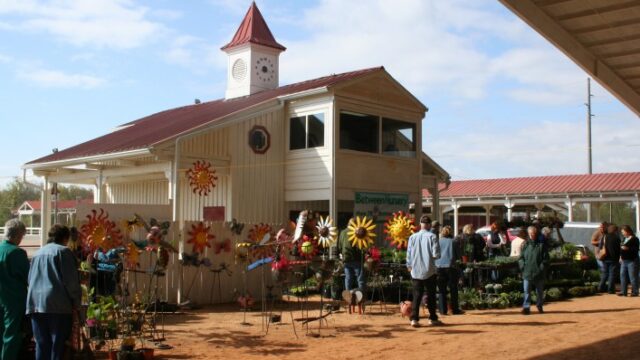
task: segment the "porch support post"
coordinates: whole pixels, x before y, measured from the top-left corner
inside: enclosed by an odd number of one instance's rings
[[[593,203],[590,202],[586,203],[586,210],[587,222],[591,222],[592,220],[592,204]]]
[[[570,197],[569,198],[568,196],[567,201],[565,201],[565,205],[567,206],[568,221],[571,222],[573,222],[573,206],[574,204]]]
[[[452,204],[452,205],[454,212],[454,236],[457,236],[458,234],[459,222],[459,211],[460,205],[454,201]]]
[[[50,185],[48,177],[44,177],[44,182],[41,193],[41,220],[40,243],[41,248],[46,244],[48,231],[51,226],[51,217],[50,194]]]
[[[635,197],[635,201],[634,199],[633,203],[635,207],[635,218],[636,226],[635,228],[636,234],[640,234],[640,199],[638,194],[636,192]]]
[[[484,206],[485,212],[485,226],[489,226],[491,222],[491,210],[493,206],[491,205],[486,205]]]
[[[514,205],[512,201],[508,198],[507,198],[504,205],[507,209],[507,219],[508,221],[512,221],[512,210]]]
[[[177,240],[178,246],[178,259],[181,260],[184,249],[184,241],[182,237],[184,226],[184,222],[182,221],[180,191],[180,178],[179,174],[180,168],[180,156],[181,138],[177,138],[175,143],[174,158],[172,165],[172,182],[171,180],[172,188],[172,217],[174,229],[174,240]],[[183,296],[184,279],[183,278],[183,269],[182,265],[178,265],[179,272],[178,276],[177,293],[177,303],[179,304],[184,301]]]
[[[103,175],[102,170],[100,170],[97,177],[96,176],[96,181],[94,195],[94,202],[95,204],[99,204],[104,202],[103,190],[104,186],[104,180],[105,180]]]

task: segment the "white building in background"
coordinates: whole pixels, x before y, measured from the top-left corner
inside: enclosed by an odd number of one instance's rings
[[[281,223],[302,209],[308,208],[331,215],[342,223],[357,210],[382,216],[384,212],[408,209],[410,204],[421,204],[422,188],[437,194],[438,184],[449,181],[449,175],[422,151],[422,122],[428,109],[381,67],[330,75],[283,86],[279,85],[279,55],[286,49],[276,41],[254,2],[250,8],[232,40],[222,48],[228,55],[227,88],[224,98],[162,111],[120,126],[113,132],[29,162],[22,167],[43,178],[42,207],[43,218],[50,219],[51,208],[50,189],[53,183],[95,185],[95,207],[105,204],[119,204],[134,209],[136,205],[165,205],[167,218],[180,224],[189,221],[237,219],[246,223]],[[212,163],[217,175],[216,188],[205,197],[192,192],[185,174],[197,160]],[[45,220],[41,227],[46,230],[51,224]],[[417,205],[415,213],[420,214],[422,207]],[[438,215],[436,195],[434,215]]]

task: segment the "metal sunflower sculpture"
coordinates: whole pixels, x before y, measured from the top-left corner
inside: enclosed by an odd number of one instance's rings
[[[214,235],[210,233],[210,226],[205,226],[203,222],[200,222],[196,224],[192,224],[191,229],[188,233],[190,237],[186,243],[193,244],[193,252],[195,253],[202,254],[206,247],[211,248],[211,243],[210,241],[215,239]]]
[[[91,211],[91,215],[87,215],[87,221],[80,227],[80,233],[83,245],[86,249],[92,252],[99,248],[106,252],[122,244],[122,234],[113,221],[109,220],[109,214],[101,208],[99,214],[95,209]]]
[[[138,267],[139,267],[140,250],[138,248],[134,243],[131,242],[127,245],[126,250],[126,254],[125,258],[126,262],[126,265],[128,269],[134,269]]]
[[[355,220],[351,219],[348,226],[348,231],[347,233],[351,242],[352,246],[362,250],[369,248],[374,243],[374,239],[377,235],[373,232],[377,226],[373,224],[373,220],[369,219],[365,216],[363,217],[357,216]]]
[[[320,218],[316,226],[317,232],[316,238],[318,243],[321,247],[326,248],[331,247],[336,242],[338,233],[337,229],[334,225],[333,221],[330,216],[324,217],[320,216]]]
[[[218,178],[216,175],[216,171],[213,167],[210,162],[199,161],[194,162],[192,167],[188,169],[186,175],[193,192],[201,196],[207,196],[216,185]]]
[[[385,239],[398,249],[406,249],[408,242],[408,238],[417,230],[413,219],[409,218],[404,212],[400,211],[392,214],[394,215],[386,220],[384,232],[387,235]]]

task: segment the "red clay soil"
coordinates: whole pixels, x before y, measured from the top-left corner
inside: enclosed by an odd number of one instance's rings
[[[294,335],[289,311],[282,314],[282,324],[271,326],[267,335],[263,335],[260,312],[251,312],[246,315],[250,326],[242,326],[243,314],[230,305],[209,308],[168,317],[166,329],[167,343],[175,347],[170,350],[156,351],[157,357],[163,359],[369,359],[475,359],[528,359],[532,360],[587,359],[640,359],[640,298],[621,298],[612,294],[547,304],[545,314],[538,314],[534,308],[530,316],[521,316],[519,309],[472,311],[460,316],[441,316],[445,326],[428,327],[425,319],[420,329],[410,328],[408,319],[400,317],[397,305],[388,305],[389,314],[383,314],[377,305],[371,307],[371,312],[364,315],[348,314],[342,311],[331,315],[318,336],[318,322],[311,323],[308,331],[296,322],[298,338]],[[299,309],[293,315],[297,318],[302,316]],[[317,317],[318,309],[308,315]]]

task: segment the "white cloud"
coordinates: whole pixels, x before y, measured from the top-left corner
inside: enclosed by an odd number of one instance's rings
[[[50,33],[63,41],[79,46],[87,45],[119,49],[135,48],[153,40],[155,36],[165,30],[162,24],[149,20],[147,8],[137,5],[129,0],[58,0],[46,2],[31,0],[0,0],[0,14],[13,15],[17,19],[6,23],[11,27],[27,31],[44,32]]]
[[[281,57],[281,79],[286,83],[366,67],[382,65],[406,87],[420,97],[427,98],[435,94],[452,97],[455,101],[484,98],[492,84],[500,84],[506,97],[521,102],[549,105],[561,105],[583,101],[585,73],[515,16],[501,16],[493,7],[497,4],[488,1],[380,0],[363,2],[336,0],[322,0],[317,6],[307,9],[295,24],[310,31],[309,37],[295,40],[279,39],[288,49]]]
[[[457,135],[453,144],[450,138],[431,138],[425,145],[425,150],[441,165],[450,172],[454,180],[519,176],[534,176],[587,173],[586,124],[578,120],[574,122],[549,120],[506,133],[497,126],[487,127],[479,131],[467,132]],[[594,173],[640,171],[640,157],[623,155],[635,153],[640,145],[640,128],[637,117],[629,112],[608,115],[612,117],[605,120],[594,120],[592,141],[593,163]],[[518,117],[512,120],[518,122]]]
[[[446,19],[454,15],[455,10],[462,10],[465,6],[457,7],[448,2],[411,0],[399,1],[351,2],[336,0],[324,0],[316,7],[307,10],[300,22],[309,28],[312,37],[296,41],[283,41],[288,49],[281,59],[282,78],[286,83],[318,76],[365,67],[384,65],[390,73],[411,90],[421,95],[437,92],[444,92],[467,98],[479,98],[485,95],[485,90],[491,75],[487,70],[490,66],[490,57],[481,51],[471,38],[457,34],[451,27],[455,26]],[[461,19],[455,27],[460,28],[465,22]]]
[[[201,74],[209,72],[214,69],[223,69],[226,65],[226,57],[221,52],[218,47],[211,45],[209,42],[197,37],[186,35],[181,35],[174,38],[162,56],[168,63],[178,65],[188,69],[197,74]]]
[[[71,74],[56,70],[40,69],[33,69],[29,71],[27,70],[20,71],[17,75],[21,78],[39,86],[44,87],[72,88],[91,89],[104,85],[107,81],[102,78],[90,75],[78,74]]]

